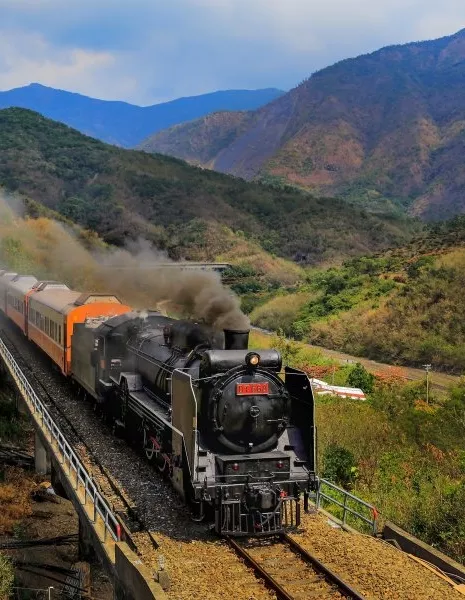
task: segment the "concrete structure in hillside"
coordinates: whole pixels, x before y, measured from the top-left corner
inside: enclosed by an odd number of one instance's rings
[[[228,263],[222,263],[192,262],[194,261],[176,262],[162,262],[140,263],[136,266],[138,270],[155,270],[162,269],[188,271],[213,271],[221,274],[232,265]],[[123,267],[116,266],[107,268],[111,269],[120,270],[129,269],[133,270],[135,267]]]
[[[313,378],[312,377],[310,380],[314,393],[318,395],[332,395],[351,399],[362,400],[366,400],[366,395],[360,388],[356,388],[339,386],[331,385],[324,381]]]
[[[36,428],[35,435],[35,451],[34,455],[35,463],[35,469],[37,474],[42,475],[46,475],[51,473],[51,465],[50,454],[47,450],[46,444],[44,444],[40,435]]]

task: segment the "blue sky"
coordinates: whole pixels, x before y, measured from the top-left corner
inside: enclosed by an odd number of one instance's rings
[[[375,50],[384,45],[441,37],[465,27],[465,0],[123,0],[0,0],[0,91],[36,82],[105,99],[119,99],[139,104],[150,104],[182,96],[194,95],[221,89],[253,89],[267,87],[290,89],[313,72],[338,60]]]

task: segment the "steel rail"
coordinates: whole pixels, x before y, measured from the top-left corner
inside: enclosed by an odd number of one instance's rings
[[[335,584],[342,593],[348,598],[355,600],[365,600],[365,597],[359,592],[347,583],[337,574],[302,547],[291,537],[287,534],[282,534],[282,538],[303,560],[309,564],[318,572],[323,574],[327,580]]]
[[[347,583],[338,575],[297,543],[297,542],[286,533],[277,535],[279,542],[288,545],[291,550],[304,562],[308,564],[317,574],[322,575],[326,582],[335,586],[340,593],[345,597],[352,600],[366,600],[363,595]],[[248,551],[243,547],[232,537],[226,537],[228,543],[233,549],[258,576],[262,578],[267,586],[276,593],[278,600],[294,600],[294,596],[284,589],[282,585],[254,559]]]
[[[226,537],[229,544],[235,551],[245,562],[249,566],[264,580],[267,586],[276,592],[278,600],[293,600],[293,597],[289,595],[275,579],[239,544],[232,537]]]

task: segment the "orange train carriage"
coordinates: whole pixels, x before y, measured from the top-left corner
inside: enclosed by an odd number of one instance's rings
[[[40,282],[34,277],[0,270],[0,310],[21,328],[24,334],[52,358],[66,376],[71,374],[71,340],[75,323],[84,323],[88,317],[113,317],[128,312],[132,309],[123,303],[114,295],[81,292],[71,290],[64,284],[51,281]]]
[[[6,315],[17,324],[27,337],[29,333],[29,321],[28,317],[29,305],[29,300],[32,294],[41,291],[54,289],[67,290],[71,289],[67,285],[53,281],[37,281],[35,277],[18,275],[13,279],[6,283]]]
[[[67,289],[50,289],[46,286],[43,290],[35,292],[30,296],[28,306],[28,338],[33,341],[45,352],[51,357],[65,375],[71,375],[71,339],[76,323],[84,323],[88,318],[117,316],[128,312],[132,309],[123,303],[114,295],[91,293],[84,293]]]

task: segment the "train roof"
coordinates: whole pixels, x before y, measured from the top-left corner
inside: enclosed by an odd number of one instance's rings
[[[44,280],[40,280],[42,281],[38,281],[34,284],[33,289],[38,291],[42,291],[46,289],[50,290],[51,289],[59,289],[70,290],[70,288],[65,284],[60,282],[54,281]]]
[[[16,291],[24,294],[32,289],[37,280],[34,276],[23,276],[19,275],[21,276],[17,276],[7,284],[7,289],[12,291]]]
[[[120,299],[113,295],[96,293],[84,293],[77,291],[62,289],[45,289],[45,290],[37,292],[31,297],[31,302],[36,302],[60,313],[65,314],[80,306],[93,303],[121,304]]]

